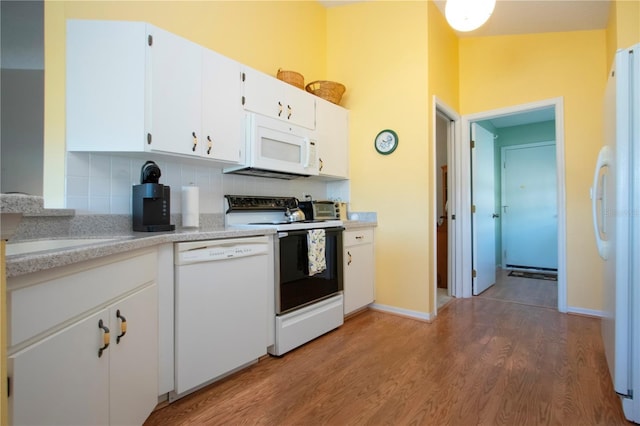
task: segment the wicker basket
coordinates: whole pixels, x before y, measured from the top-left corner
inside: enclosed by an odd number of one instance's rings
[[[304,79],[303,75],[297,72],[293,71],[289,71],[278,69],[277,78],[287,83],[297,87],[304,90]]]
[[[310,83],[305,87],[308,92],[331,102],[339,105],[341,99],[346,89],[345,86],[340,83],[329,81],[315,81]]]

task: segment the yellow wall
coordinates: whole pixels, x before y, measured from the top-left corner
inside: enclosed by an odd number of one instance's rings
[[[613,61],[616,49],[627,48],[640,42],[640,0],[619,0],[611,2],[611,9],[607,26],[607,63],[608,65],[607,72]]]
[[[603,125],[602,110],[604,89],[606,82],[606,35],[604,30],[591,31],[469,38],[460,39],[460,108],[463,115],[558,97],[564,98],[566,206],[567,228],[567,293],[569,306],[597,310],[602,310],[601,263],[597,254],[593,237],[590,209],[589,189],[592,182],[592,172],[599,149],[602,145]]]
[[[330,77],[344,83],[347,88],[343,105],[350,109],[350,145],[351,209],[358,211],[376,211],[378,215],[378,227],[376,231],[376,302],[382,304],[425,313],[430,311],[430,224],[425,212],[429,212],[429,171],[430,153],[428,133],[429,112],[428,85],[427,3],[407,1],[358,3],[327,9],[327,69]],[[399,138],[399,145],[395,152],[387,156],[379,155],[372,144],[378,131],[388,128],[395,130]]]
[[[442,14],[437,8],[433,2],[429,2],[429,90],[430,96],[435,95],[448,106],[457,111],[459,110],[459,54],[458,56],[459,44],[458,37],[448,24]]]
[[[325,8],[315,1],[172,1],[45,1],[45,139],[44,196],[48,207],[63,207],[65,133],[64,96],[65,18],[127,20],[145,21],[182,36],[268,74],[275,75],[278,68],[295,70],[303,74],[306,82],[326,78],[326,17]]]

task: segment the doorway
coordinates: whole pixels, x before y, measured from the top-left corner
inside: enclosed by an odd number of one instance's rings
[[[432,189],[435,196],[432,213],[434,219],[433,228],[434,235],[436,236],[433,247],[433,262],[434,266],[432,275],[434,283],[432,297],[434,301],[433,311],[436,316],[437,311],[458,295],[455,287],[457,272],[455,265],[456,252],[451,248],[455,246],[456,233],[451,224],[455,218],[455,211],[457,191],[452,190],[457,184],[456,178],[450,171],[452,166],[451,161],[456,158],[456,142],[459,138],[460,117],[457,113],[438,98],[434,97],[433,110],[433,137],[435,142],[433,150],[433,185]]]
[[[563,102],[561,98],[553,99],[465,116],[461,120],[461,131],[460,149],[455,151],[455,157],[452,162],[456,164],[455,176],[460,184],[452,188],[458,194],[454,196],[460,199],[460,208],[456,212],[458,217],[455,223],[455,231],[460,233],[459,241],[454,241],[452,249],[455,253],[456,262],[453,266],[460,278],[461,297],[470,297],[473,293],[474,279],[473,274],[475,267],[473,246],[474,244],[472,223],[473,219],[472,178],[471,149],[462,149],[471,145],[471,124],[490,121],[499,127],[507,127],[503,121],[529,120],[529,122],[537,120],[550,122],[555,136],[555,168],[557,177],[556,184],[557,216],[557,238],[555,244],[557,251],[557,309],[561,312],[566,312],[566,224],[564,166],[564,153]],[[496,236],[497,247],[494,267],[501,265],[501,237]],[[535,117],[540,115],[550,117],[545,120]],[[496,233],[501,235],[502,229],[498,225]]]

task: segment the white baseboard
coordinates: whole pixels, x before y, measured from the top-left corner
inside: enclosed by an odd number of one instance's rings
[[[578,307],[574,307],[568,306],[567,309],[567,313],[576,314],[595,317],[603,318],[606,316],[606,312],[598,310],[587,309]]]
[[[371,309],[389,313],[407,317],[424,321],[432,321],[434,317],[431,313],[420,312],[391,306],[374,303],[369,305],[370,310]]]

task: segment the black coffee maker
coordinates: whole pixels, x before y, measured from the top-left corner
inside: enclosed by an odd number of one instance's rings
[[[133,231],[153,232],[162,231],[170,231],[175,230],[175,225],[170,224],[170,187],[158,183],[161,175],[160,169],[154,161],[147,161],[143,166],[141,170],[141,184],[133,186],[132,201]]]

